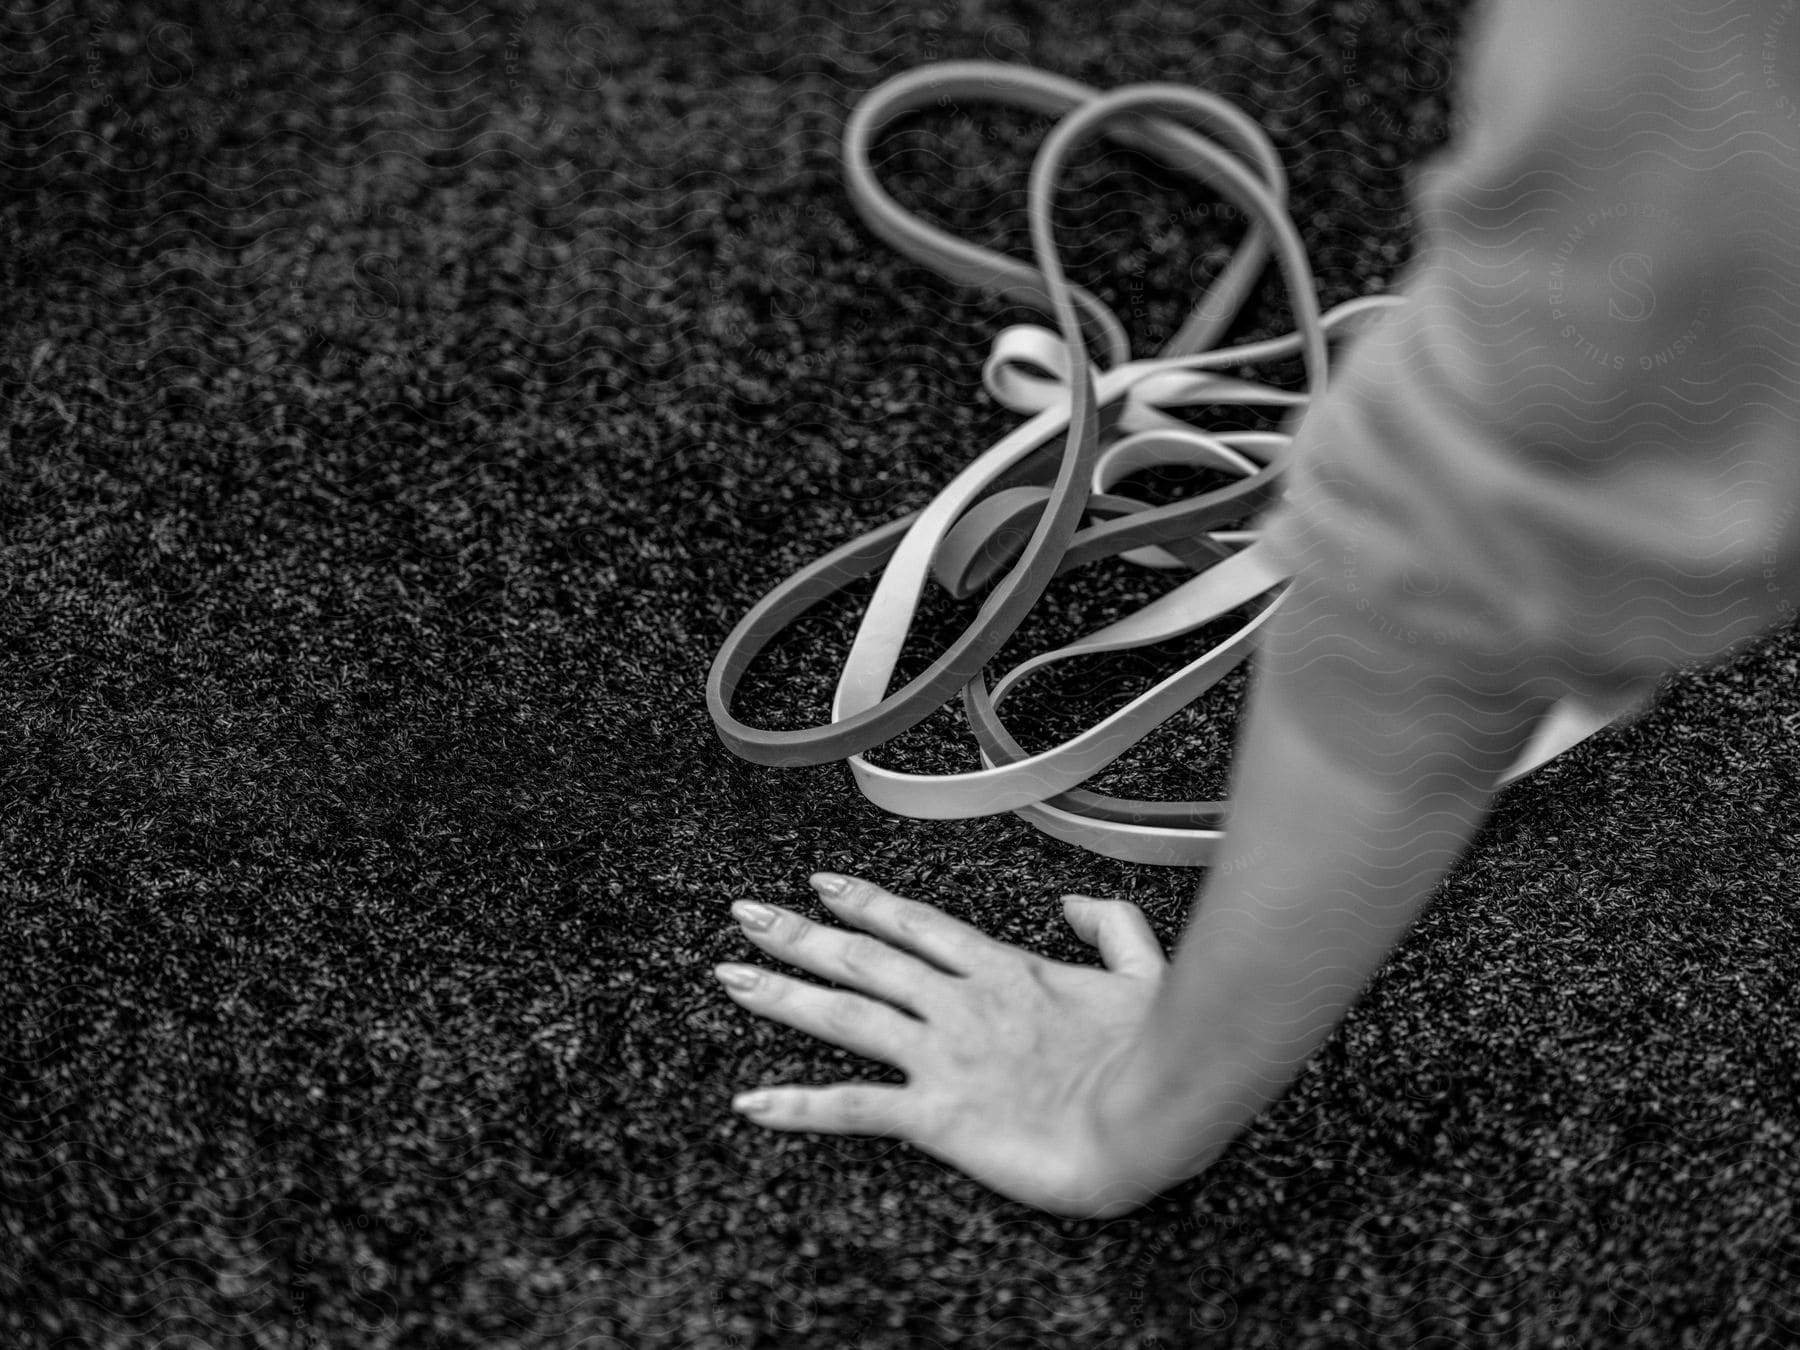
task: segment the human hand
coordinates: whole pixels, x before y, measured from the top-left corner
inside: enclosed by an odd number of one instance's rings
[[[771,1086],[737,1096],[732,1105],[757,1123],[776,1130],[888,1136],[904,1140],[1010,1197],[1063,1216],[1103,1217],[1126,1212],[1198,1167],[1160,1161],[1181,1125],[1120,1101],[1126,1085],[1144,1078],[1136,1066],[1153,998],[1168,969],[1167,959],[1139,908],[1128,902],[1066,895],[1064,915],[1079,936],[1099,950],[1105,968],[1059,963],[995,940],[932,906],[896,896],[867,881],[821,873],[811,879],[827,907],[859,933],[816,923],[790,911],[741,901],[732,908],[750,941],[770,955],[849,988],[835,991],[757,967],[726,962],[714,971],[739,1005],[854,1052],[897,1065],[909,1075],[905,1086],[858,1082],[819,1087]]]

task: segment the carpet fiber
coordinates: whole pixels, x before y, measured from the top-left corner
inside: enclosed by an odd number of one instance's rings
[[[890,73],[947,56],[1024,61],[1102,85],[1161,78],[1206,86],[1254,112],[1281,147],[1326,304],[1391,281],[1410,247],[1405,174],[1453,128],[1461,4],[995,0],[921,5],[333,3],[128,6],[48,0],[0,18],[0,1343],[8,1347],[1313,1346],[1739,1346],[1800,1338],[1796,778],[1800,634],[1779,632],[1722,666],[1672,678],[1659,704],[1508,791],[1480,842],[1317,1060],[1211,1172],[1125,1219],[1063,1222],[1003,1201],[903,1145],[763,1133],[726,1108],[750,1084],[897,1075],[737,1010],[711,980],[713,961],[753,956],[726,907],[754,895],[822,916],[803,879],[820,866],[861,873],[1055,957],[1088,960],[1055,904],[1064,890],[1134,898],[1174,944],[1196,876],[1105,861],[1048,840],[1014,817],[936,824],[888,818],[855,794],[845,768],[757,769],[721,750],[700,699],[709,660],[734,621],[770,586],[822,550],[918,505],[1012,422],[978,387],[987,339],[1024,313],[907,264],[860,227],[841,188],[836,141],[856,97]],[[1155,350],[1239,234],[1234,214],[1132,154],[1084,152],[1061,202],[1071,264]],[[881,166],[904,204],[979,240],[1025,253],[1024,183],[1040,119],[949,110],[884,138]],[[1223,789],[1242,673],[1104,777],[1114,789],[1194,797]],[[769,726],[822,721],[854,606],[820,612],[762,664],[739,710]],[[1095,661],[1017,708],[1017,734],[1045,745],[1181,656]],[[1119,564],[1059,582],[1011,651],[1069,636],[1149,594],[1154,577]],[[923,769],[976,763],[953,707],[878,757]],[[938,595],[925,608],[915,672],[973,611]],[[1284,332],[1287,308],[1272,280],[1241,333]]]

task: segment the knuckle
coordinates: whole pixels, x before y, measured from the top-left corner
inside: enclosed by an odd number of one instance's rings
[[[847,1123],[855,1124],[867,1121],[869,1114],[869,1104],[864,1093],[858,1089],[846,1089],[841,1092],[837,1104],[839,1117]]]
[[[818,932],[822,931],[819,926],[797,915],[784,915],[769,929],[769,934],[789,950],[809,949],[816,945]]]
[[[839,955],[839,962],[843,973],[853,979],[865,978],[872,973],[876,958],[874,941],[866,937],[851,935],[843,940]]]
[[[1022,994],[1040,1006],[1042,1001],[1055,998],[1058,985],[1058,975],[1056,964],[1033,953],[1027,953],[1011,968],[1010,997],[1016,997]]]
[[[915,905],[904,905],[897,908],[893,921],[894,930],[902,937],[910,941],[915,941],[925,936],[931,930],[928,912]]]
[[[863,1088],[847,1088],[841,1094],[838,1105],[841,1120],[848,1125],[865,1127],[877,1121],[880,1115],[879,1104],[873,1092]]]
[[[1003,966],[1014,979],[1029,984],[1047,984],[1055,963],[1034,952],[1023,950],[1016,950],[1008,954],[1013,958]]]
[[[824,1029],[836,1038],[854,1037],[866,1027],[867,1021],[864,1005],[857,999],[844,998],[832,1000],[823,1010],[821,1019]]]
[[[840,902],[847,907],[860,911],[866,910],[872,906],[882,893],[881,889],[863,878],[851,877],[848,885],[839,898]]]

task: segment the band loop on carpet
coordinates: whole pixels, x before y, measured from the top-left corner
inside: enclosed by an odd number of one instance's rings
[[[848,119],[843,146],[849,194],[865,224],[899,252],[954,281],[998,292],[1055,318],[1056,328],[1017,324],[997,335],[982,372],[988,394],[1028,419],[969,464],[924,508],[840,545],[773,588],[733,629],[708,672],[706,703],[722,741],[735,755],[763,765],[797,766],[847,760],[860,791],[883,808],[908,817],[947,820],[1013,811],[1056,838],[1123,861],[1197,867],[1212,861],[1230,802],[1119,799],[1080,786],[1220,680],[1251,652],[1288,579],[1259,543],[1254,521],[1274,500],[1291,437],[1283,431],[1202,431],[1171,410],[1263,406],[1298,413],[1325,391],[1329,342],[1400,298],[1367,296],[1320,313],[1305,249],[1286,211],[1287,181],[1277,152],[1256,122],[1217,96],[1175,84],[1138,84],[1107,93],[1030,67],[954,61],[908,71],[871,91]],[[1155,156],[1230,200],[1252,223],[1241,245],[1157,358],[1133,361],[1123,324],[1096,296],[1066,279],[1050,221],[1056,183],[1074,147],[1096,134]],[[877,135],[908,113],[965,102],[1008,105],[1060,118],[1035,157],[1027,190],[1035,267],[957,238],[902,209],[877,181],[870,154]],[[999,706],[1025,679],[1060,661],[1158,644],[1242,612],[1237,628],[1199,657],[1075,737],[1042,752],[1027,752],[1000,721]],[[730,712],[737,687],[758,655],[806,610],[877,571],[880,577],[842,668],[828,724],[786,731],[749,727]],[[984,671],[1058,574],[1113,556],[1147,567],[1193,573],[1172,591],[1094,633],[1013,667],[989,688]],[[959,774],[910,774],[870,764],[865,753],[917,725],[960,692],[984,768]],[[960,600],[987,591],[976,616],[929,667],[898,690],[888,692],[928,577]],[[1271,258],[1282,272],[1296,323],[1292,334],[1231,347],[1216,346]],[[1168,465],[1208,470],[1232,481],[1176,502],[1157,506],[1115,491],[1132,473]],[[1607,723],[1609,717],[1563,703],[1507,777],[1522,776]],[[1244,367],[1299,356],[1305,367],[1303,392],[1242,378]]]

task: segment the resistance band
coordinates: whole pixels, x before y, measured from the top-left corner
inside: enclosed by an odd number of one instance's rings
[[[999,403],[1029,418],[971,463],[923,509],[851,540],[788,577],[745,615],[720,649],[707,679],[707,706],[725,746],[753,763],[794,767],[847,759],[859,789],[877,805],[908,818],[951,819],[1014,811],[1054,837],[1123,861],[1194,867],[1211,862],[1231,803],[1116,798],[1080,786],[1244,660],[1286,583],[1251,523],[1275,498],[1290,436],[1272,431],[1204,432],[1165,410],[1231,405],[1301,410],[1325,390],[1328,342],[1398,297],[1368,296],[1320,313],[1305,250],[1286,212],[1287,178],[1272,144],[1251,118],[1216,96],[1175,84],[1139,84],[1108,93],[1032,68],[985,62],[950,62],[914,69],[875,88],[848,119],[843,146],[850,196],[867,226],[898,251],[957,282],[996,291],[1054,316],[1058,330],[1023,324],[1000,332],[983,369],[984,386]],[[1226,198],[1252,222],[1232,259],[1156,359],[1132,361],[1124,327],[1097,297],[1066,279],[1050,228],[1054,187],[1073,147],[1095,133],[1156,156]],[[905,114],[962,101],[1003,104],[1061,117],[1033,160],[1028,206],[1035,267],[958,239],[903,210],[876,180],[870,154],[876,136]],[[1228,638],[1078,736],[1029,755],[1000,721],[999,706],[1024,678],[1059,660],[1151,645],[1194,631],[1242,608],[1250,614]],[[881,575],[840,674],[829,724],[796,730],[758,730],[731,715],[733,693],[758,654],[804,611],[879,569]],[[989,688],[983,671],[1057,574],[1109,556],[1194,575],[1162,597],[1076,641],[1017,665]],[[946,775],[907,774],[869,764],[864,752],[914,727],[959,692],[981,752],[982,770]],[[960,599],[992,585],[974,620],[921,675],[887,692],[928,576]],[[1226,348],[1214,345],[1242,308],[1271,255],[1285,279],[1297,327],[1292,335]],[[1159,507],[1112,491],[1122,479],[1145,468],[1176,465],[1224,472],[1228,485]],[[1566,700],[1544,724],[1506,781],[1523,776],[1611,720]],[[1236,377],[1226,371],[1298,353],[1305,365],[1304,393]],[[1089,360],[1090,341],[1106,353],[1103,367]]]

